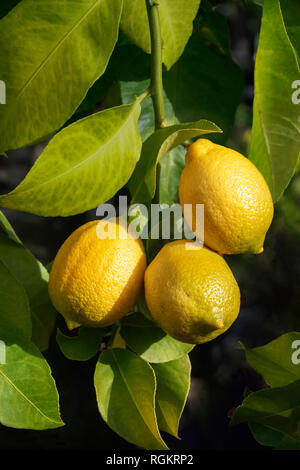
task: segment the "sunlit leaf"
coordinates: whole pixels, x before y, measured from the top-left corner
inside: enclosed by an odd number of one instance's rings
[[[13,191],[0,197],[0,205],[12,209],[20,210],[44,216],[67,216],[80,213],[93,208],[111,198],[129,179],[140,156],[141,140],[137,126],[137,122],[140,112],[140,106],[138,100],[135,103],[108,109],[78,121],[64,129],[52,139],[25,178]]]
[[[0,377],[0,423],[10,427],[30,429],[43,429],[56,428],[63,425],[59,415],[59,407],[58,396],[49,366],[35,345],[30,342],[31,332],[31,324],[29,304],[25,289],[12,275],[2,262],[0,262],[0,332],[1,348]]]
[[[156,375],[157,382],[156,403],[156,410],[159,428],[164,431],[178,438],[178,429],[179,423],[186,401],[190,386],[191,365],[188,356],[184,355],[179,359],[161,364],[152,364]]]
[[[278,387],[286,385],[300,379],[300,366],[299,368],[300,358],[300,333],[296,332],[291,332],[283,335],[263,346],[251,349],[246,347],[242,343],[238,343],[238,346],[245,350],[247,359],[250,365],[263,376],[266,382],[273,387]],[[298,354],[299,358],[297,360],[297,355]],[[297,349],[299,350],[297,354]]]
[[[183,143],[188,139],[205,134],[217,132],[222,132],[214,123],[205,120],[201,120],[196,122],[190,123],[179,124],[160,129],[154,133],[145,141],[143,145],[141,157],[131,178],[128,185],[131,192],[132,198],[135,202],[143,203],[151,200],[155,194],[156,184],[156,169],[158,162],[160,162],[164,155],[174,148]]]
[[[133,353],[125,349],[112,349],[102,352],[96,367],[94,382],[95,384],[98,405],[100,413],[105,422],[117,433],[128,441],[138,446],[151,450],[168,449],[159,433],[155,412],[155,400],[156,384],[154,371],[149,364]]]
[[[175,360],[190,352],[194,345],[181,342],[167,335],[162,329],[139,313],[135,313],[124,318],[121,322],[121,330],[120,332],[126,343],[133,351],[144,359],[152,363],[162,363]]]
[[[299,156],[300,142],[300,117],[299,104],[293,103],[293,94],[295,90],[291,87],[295,80],[300,80],[300,67],[299,58],[300,50],[299,37],[300,33],[299,12],[299,4],[291,0],[265,0],[264,5],[261,31],[255,66],[255,89],[254,112],[250,158],[263,174],[269,186],[275,201],[279,199],[282,193],[288,184],[295,170]]]
[[[3,425],[16,428],[39,430],[62,427],[63,423],[60,417],[58,396],[54,381],[48,364],[39,351],[33,344],[24,340],[16,342],[6,340],[6,364],[0,364],[0,421]]]
[[[0,107],[0,151],[21,147],[50,136],[56,131],[69,119],[83,99],[89,89],[105,69],[117,39],[123,0],[54,0],[48,1],[22,0],[11,12],[0,21],[0,78],[5,82],[7,92],[6,105]]]

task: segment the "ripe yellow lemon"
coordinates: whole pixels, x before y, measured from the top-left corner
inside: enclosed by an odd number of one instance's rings
[[[165,331],[174,338],[187,343],[204,343],[213,339],[227,330],[236,318],[239,312],[240,304],[240,293],[239,288],[231,271],[224,259],[218,254],[204,247],[202,248],[193,242],[181,240],[166,244],[147,268],[145,275],[145,295],[147,305],[155,322]]]
[[[263,176],[259,171],[247,158],[235,151],[220,145],[215,144],[205,139],[199,139],[189,147],[186,156],[186,166],[182,173],[179,188],[180,202],[187,222],[194,232],[200,237],[196,224],[195,209],[195,204],[204,204],[204,244],[224,254],[235,254],[247,252],[261,254],[266,233],[271,223],[273,216],[273,204],[271,194]],[[189,212],[183,205],[192,204],[193,211]]]
[[[92,221],[75,230],[64,243],[57,254],[51,270],[49,282],[49,293],[52,301],[57,310],[63,315],[70,330],[80,325],[92,327],[100,327],[112,324],[128,313],[135,303],[143,287],[143,280],[146,267],[146,256],[141,240],[133,238],[122,225],[117,222],[107,221]]]

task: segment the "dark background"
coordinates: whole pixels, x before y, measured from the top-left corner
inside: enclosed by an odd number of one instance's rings
[[[230,429],[230,410],[242,402],[245,387],[255,390],[265,386],[263,380],[246,362],[244,353],[233,347],[239,339],[250,347],[262,345],[287,331],[298,330],[300,325],[299,316],[300,293],[299,286],[300,252],[299,242],[300,232],[299,204],[300,200],[300,178],[296,175],[281,201],[276,205],[274,221],[266,239],[264,254],[257,256],[246,255],[226,257],[240,286],[242,297],[242,306],[238,319],[229,331],[212,342],[196,347],[190,355],[192,366],[192,382],[187,404],[181,421],[180,430],[181,442],[165,436],[171,449],[207,450],[220,449],[264,449],[253,438],[246,424]],[[52,369],[60,395],[62,417],[67,426],[59,429],[40,432],[10,429],[0,425],[0,450],[43,450],[54,449],[77,450],[132,450],[137,449],[113,433],[101,419],[98,413],[93,385],[93,375],[96,358],[84,363],[66,360],[56,344],[54,331],[49,350],[45,354]],[[233,57],[243,70],[245,82],[244,99],[237,112],[236,121],[228,145],[246,152],[251,124],[251,109],[253,97],[253,81],[255,50],[260,24],[260,8],[250,10],[240,5],[224,5],[218,8],[228,19],[231,32]],[[65,218],[45,218],[7,210],[5,214],[26,246],[45,264],[51,261],[62,243],[72,231],[85,222],[95,218],[95,210],[78,216]],[[43,144],[11,152],[8,160],[0,157],[0,192],[6,193],[15,187],[23,178],[41,152]],[[63,328],[63,321],[59,317],[57,324]]]

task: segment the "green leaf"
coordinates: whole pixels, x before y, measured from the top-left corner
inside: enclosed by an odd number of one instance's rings
[[[141,112],[138,124],[139,129],[143,142],[154,132],[155,128],[155,120],[152,99],[151,97],[147,97],[141,104]],[[126,104],[130,103],[150,86],[150,81],[148,78],[147,80],[137,81],[120,81],[120,91],[121,95],[122,103]],[[164,93],[165,112],[168,125],[176,124],[179,122],[174,113],[173,107],[168,98],[166,94]]]
[[[200,4],[200,0],[190,0],[183,5],[182,0],[160,0],[159,5],[159,12],[163,45],[163,61],[168,69],[176,62],[181,55],[189,38],[192,33],[193,21],[197,13]],[[135,0],[124,0],[124,4],[121,22],[121,28],[135,44],[142,48],[145,52],[150,53],[151,49],[149,26],[145,1]]]
[[[159,433],[155,412],[155,400],[156,384],[154,371],[149,364],[131,352],[125,349],[112,349],[102,352],[96,367],[94,383],[95,385],[98,405],[100,413],[105,422],[118,434],[129,442],[141,447],[151,450],[168,449]]]
[[[165,90],[164,96],[166,117],[168,124],[172,125],[181,122],[197,121],[200,117],[214,122],[223,130],[223,134],[216,134],[210,138],[220,144],[225,144],[231,130],[236,110],[242,98],[243,84],[243,78],[241,70],[230,58],[217,50],[215,44],[209,45],[203,35],[203,23],[197,23],[193,35],[189,41],[182,56],[179,61],[169,72],[165,73],[163,78]],[[146,68],[144,64],[146,55],[141,52],[139,57],[133,47],[132,53],[133,59],[132,69],[139,78],[134,78],[133,71],[130,76],[123,73],[117,76],[120,81],[120,88],[122,103],[132,102],[136,95],[140,95],[149,85],[149,80],[143,80]],[[139,128],[144,142],[154,131],[154,115],[151,97],[143,101],[141,115],[139,121]],[[217,35],[219,45],[218,48],[226,51],[230,40],[228,28],[219,25],[220,21],[213,18],[216,24],[212,35]]]
[[[230,33],[228,25],[226,19],[222,14],[217,11],[212,10],[210,11],[201,11],[200,24],[200,28],[198,34],[201,35],[201,40],[209,46],[214,46],[223,54],[230,56]]]
[[[193,349],[194,345],[181,342],[167,335],[162,329],[139,313],[134,313],[121,319],[121,329],[120,333],[126,343],[133,351],[144,359],[152,363],[163,363],[175,360],[181,357],[189,352]]]
[[[232,418],[231,425],[235,425],[245,421],[252,423],[259,423],[285,434],[293,439],[300,441],[300,379],[283,387],[274,388],[261,390],[251,394],[246,397],[241,406],[237,408]]]
[[[0,364],[0,421],[3,425],[16,428],[39,430],[62,427],[63,423],[59,414],[59,404],[57,391],[51,373],[49,366],[37,348],[30,342],[18,340],[18,345],[13,341],[6,341],[6,364]]]
[[[161,160],[164,155],[174,148],[183,143],[188,139],[208,133],[219,132],[223,132],[214,123],[203,120],[191,123],[179,124],[160,129],[153,134],[144,142],[140,159],[132,176],[129,182],[129,187],[133,201],[141,203],[148,202],[154,197],[156,186],[156,169],[157,165]]]
[[[86,361],[90,359],[98,352],[101,345],[103,339],[107,332],[107,328],[89,328],[81,327],[78,331],[78,335],[72,337],[65,335],[58,329],[56,339],[59,346],[62,352],[68,359],[73,360],[82,361]]]
[[[262,445],[269,446],[273,446],[275,450],[300,450],[300,442],[288,437],[282,433],[260,424],[256,423],[249,423],[249,427],[254,438]]]
[[[34,0],[23,0],[5,17],[0,22],[0,76],[7,86],[7,105],[0,107],[0,151],[25,146],[51,135],[61,127],[74,112],[85,96],[88,90],[104,71],[117,40],[123,0],[53,0],[49,2],[38,2]]]
[[[178,438],[178,429],[179,423],[186,401],[190,386],[191,365],[188,356],[184,355],[183,357],[173,361],[161,364],[154,364],[153,366],[156,376],[157,381],[156,404],[156,409],[158,425],[160,429]]]
[[[0,339],[3,340],[15,336],[23,337],[30,340],[32,332],[29,303],[25,290],[21,284],[14,278],[4,264],[0,260]]]
[[[137,122],[140,112],[140,106],[138,100],[135,103],[108,109],[78,121],[64,129],[53,138],[20,185],[7,195],[0,196],[0,205],[11,209],[20,210],[43,216],[68,216],[84,212],[95,207],[111,198],[129,179],[140,156],[141,141],[137,126]]]
[[[160,203],[165,203],[170,205],[174,202],[178,187],[180,175],[185,163],[185,149],[182,147],[177,147],[162,158],[161,169]],[[150,96],[141,103],[141,112],[138,124],[139,129],[143,142],[155,131],[155,120],[152,101]],[[121,98],[123,103],[130,103],[147,88],[151,85],[149,80],[141,81],[121,81],[120,86]],[[173,107],[165,93],[164,94],[165,113],[168,125],[178,124],[179,122],[174,113]],[[139,59],[142,60],[144,54],[140,51]]]
[[[274,201],[279,199],[294,173],[298,161],[300,144],[299,105],[293,104],[292,97],[294,91],[291,84],[300,78],[299,56],[300,52],[299,40],[294,39],[300,35],[299,14],[299,4],[290,0],[265,0],[264,4],[261,30],[255,68],[255,96],[253,114],[254,112],[250,158],[264,176],[270,188]]]
[[[280,0],[281,4],[282,14],[284,21],[289,39],[295,51],[298,61],[298,65],[300,60],[300,38],[299,34],[300,22],[300,9],[298,4],[298,8],[295,7],[295,2],[292,0]]]
[[[185,166],[185,155],[186,151],[184,147],[178,146],[172,150],[166,155],[162,159],[161,163],[160,178],[160,183],[159,200],[160,204],[166,204],[170,206],[177,201],[177,197],[176,197],[178,190],[181,173]]]
[[[164,85],[165,91],[173,107],[173,111],[178,121],[183,122],[195,121],[201,118],[213,122],[223,130],[223,134],[212,136],[213,141],[220,144],[225,144],[232,129],[236,110],[242,98],[243,86],[243,76],[239,67],[228,57],[222,53],[214,46],[210,47],[201,33],[201,28],[197,22],[193,35],[189,41],[182,56],[169,72],[164,75]]]
[[[21,243],[17,243],[11,239],[0,233],[0,261],[4,264],[11,274],[25,289],[29,300],[32,322],[32,341],[42,350],[47,349],[50,335],[54,326],[56,316],[56,312],[50,300],[48,293],[48,283],[49,275],[46,269]]]
[[[4,425],[17,428],[36,429],[42,429],[55,428],[63,425],[59,415],[59,409],[58,396],[49,366],[36,347],[29,341],[31,336],[31,324],[29,304],[25,289],[10,273],[1,261],[0,263],[0,338],[4,345],[5,358],[0,362],[0,422]]]
[[[300,368],[296,361],[293,361],[293,355],[296,355],[296,351],[293,345],[298,344],[298,348],[300,351],[300,333],[295,332],[285,334],[265,345],[260,347],[249,349],[240,342],[238,346],[245,350],[247,359],[250,365],[263,376],[266,382],[273,387],[278,387],[287,385],[299,379],[300,379]]]

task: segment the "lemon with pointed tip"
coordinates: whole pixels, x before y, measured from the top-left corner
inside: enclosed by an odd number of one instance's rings
[[[200,230],[196,223],[196,204],[204,204],[204,243],[211,248],[225,254],[235,254],[247,252],[256,254],[262,252],[266,233],[270,226],[273,216],[273,203],[269,189],[263,176],[250,160],[234,150],[213,143],[206,139],[199,139],[189,147],[186,156],[186,166],[182,173],[179,188],[180,201],[185,218],[188,224],[197,235],[201,238]],[[192,207],[192,211],[187,210],[189,203]]]
[[[72,329],[81,325],[92,327],[100,327],[110,325],[114,323],[129,312],[134,305],[143,287],[143,280],[146,267],[146,256],[141,239],[134,239],[123,226],[116,221],[104,221],[93,221],[85,224],[73,232],[58,251],[51,270],[49,282],[49,293],[54,306],[64,317],[69,328]]]
[[[232,324],[238,315],[240,306],[240,293],[239,288],[229,267],[223,257],[209,249],[202,247],[191,241],[180,240],[165,245],[147,268],[145,274],[145,292],[146,302],[153,319],[163,330],[176,339],[184,342],[196,344],[208,342],[226,331]]]

